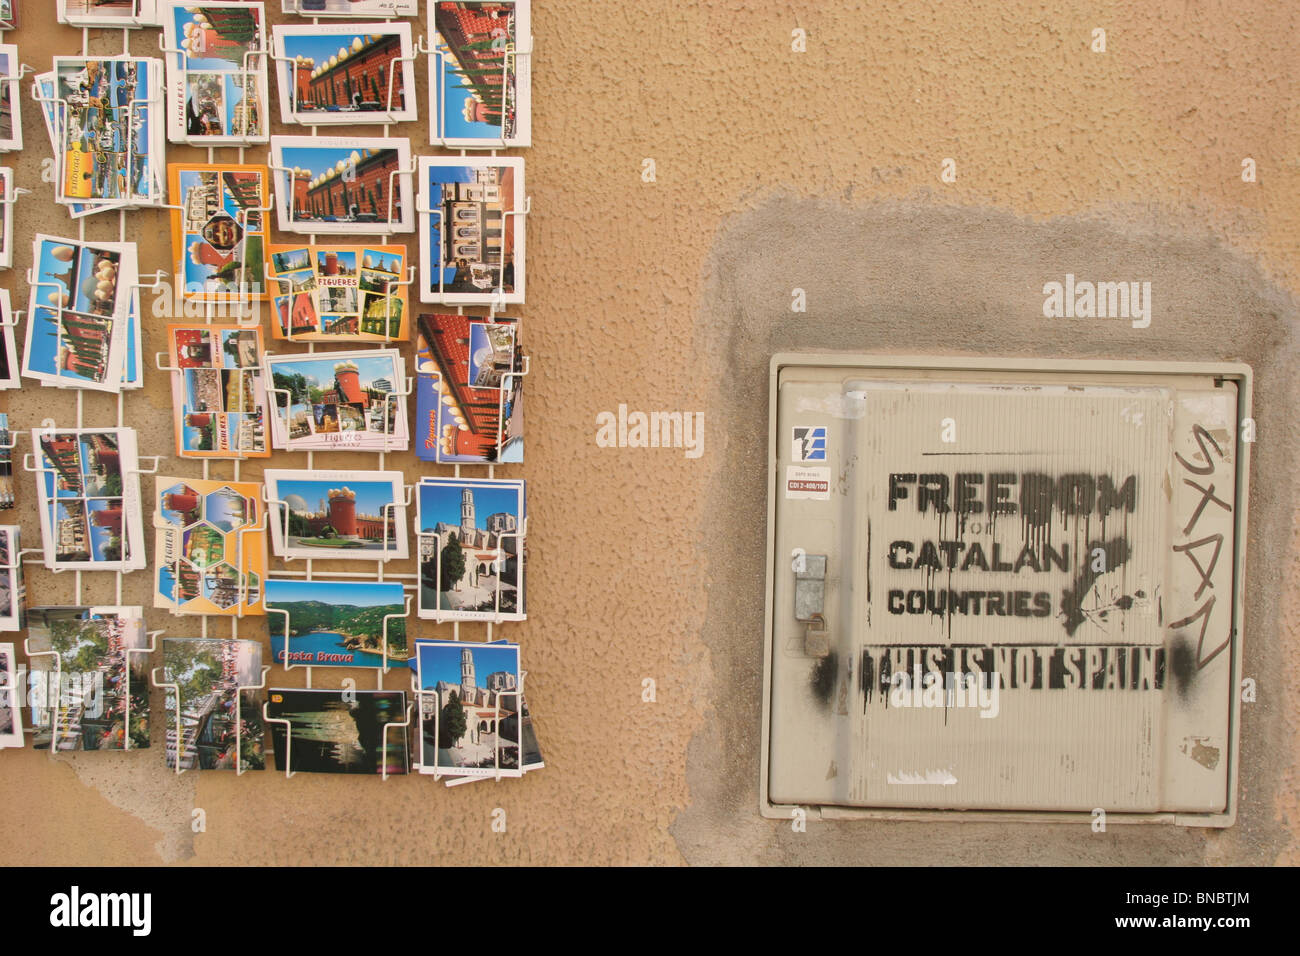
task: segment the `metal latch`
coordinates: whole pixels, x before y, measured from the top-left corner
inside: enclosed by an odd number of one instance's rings
[[[830,639],[824,616],[827,555],[809,555],[798,549],[794,553],[792,565],[795,574],[794,613],[795,619],[805,625],[804,647],[806,656],[821,658],[828,656],[830,649]]]

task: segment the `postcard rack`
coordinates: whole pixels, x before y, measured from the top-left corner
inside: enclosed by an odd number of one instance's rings
[[[172,726],[166,729],[166,759],[171,762],[174,773],[178,776],[188,770],[199,768],[185,766],[187,746],[185,740],[185,729],[182,725],[181,700],[180,688],[177,684],[160,679],[158,675],[160,670],[165,672],[165,668],[154,667],[149,678],[154,687],[170,693],[172,706],[169,710],[175,715]],[[265,689],[270,666],[262,665],[260,682],[254,685],[239,685],[233,688],[235,705],[235,766],[236,776],[241,776],[247,771],[243,765],[243,695],[245,691]],[[197,753],[187,755],[195,762]]]

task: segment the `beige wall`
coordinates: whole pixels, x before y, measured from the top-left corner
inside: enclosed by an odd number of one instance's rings
[[[807,862],[1297,862],[1298,559],[1294,433],[1300,170],[1296,139],[1300,12],[1276,3],[1151,4],[646,2],[593,4],[537,0],[534,148],[525,152],[531,197],[526,343],[533,355],[527,465],[508,471],[530,479],[530,621],[506,631],[520,641],[548,769],[521,780],[448,789],[426,777],[380,781],[302,774],[164,773],[161,753],[0,756],[0,800],[11,820],[0,863],[431,863],[457,861],[558,863]],[[1260,440],[1253,461],[1245,671],[1261,688],[1243,716],[1241,818],[1231,831],[1027,826],[812,823],[806,835],[756,815],[761,658],[766,364],[773,351],[791,348],[1246,360],[1256,367]],[[1149,330],[1043,320],[1041,284],[1069,273],[1152,280],[1155,314]],[[32,231],[76,234],[39,172],[48,150],[38,112],[23,90],[27,151],[9,158],[24,186],[15,269],[3,277],[21,309]],[[633,409],[704,411],[705,454],[596,447],[595,414],[623,402]],[[159,372],[126,404],[145,453],[170,451],[168,383]],[[29,2],[26,28],[16,35],[24,61],[39,70],[80,41]],[[73,397],[31,387],[7,397],[13,427],[73,422]],[[128,220],[146,270],[168,267],[163,215],[139,211]],[[28,584],[33,603],[70,601],[69,579],[32,568]],[[152,612],[149,624],[176,636],[198,633],[193,621]],[[34,530],[33,484],[21,475],[21,520]],[[87,397],[86,423],[110,422],[111,403]],[[144,573],[128,579],[126,600],[148,603]],[[89,581],[85,600],[111,601],[111,581]],[[163,347],[159,320],[148,321],[145,355]],[[89,237],[116,238],[116,219],[91,223]],[[318,467],[358,467],[345,453],[317,458]],[[790,313],[792,288],[807,290],[808,313]],[[1089,51],[1093,27],[1107,30],[1107,53]],[[508,811],[508,833],[490,832],[495,807]],[[1258,183],[1241,182],[1242,158],[1258,163]],[[791,52],[793,28],[807,30],[807,53]],[[939,181],[944,157],[956,160],[956,183]],[[191,833],[192,808],[206,811],[207,832]],[[164,472],[197,475],[195,466],[164,460]],[[250,621],[240,634],[265,640],[265,623]],[[657,702],[641,702],[645,677],[656,680]],[[275,466],[302,467],[302,457],[276,453]],[[642,181],[643,159],[655,159],[657,182]],[[152,34],[135,38],[136,51],[154,50]]]

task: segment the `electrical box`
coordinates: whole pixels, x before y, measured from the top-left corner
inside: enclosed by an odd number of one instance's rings
[[[1228,826],[1235,817],[1248,449],[1254,439],[1248,366],[1172,363],[1039,361],[806,354],[774,357],[770,383],[767,622],[761,810],[788,819],[796,807],[828,817],[1086,819]]]

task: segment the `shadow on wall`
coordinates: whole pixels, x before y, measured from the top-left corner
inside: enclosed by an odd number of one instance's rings
[[[1243,717],[1240,815],[1228,832],[1161,826],[1116,827],[1096,835],[1085,825],[942,824],[813,821],[799,834],[786,822],[761,819],[757,810],[762,683],[768,363],[776,351],[826,351],[1247,362],[1255,371],[1254,413],[1260,438],[1253,448],[1246,579],[1261,582],[1246,597],[1245,675],[1282,674],[1300,667],[1300,649],[1283,647],[1284,623],[1295,623],[1296,605],[1284,606],[1285,594],[1300,592],[1300,582],[1277,580],[1274,569],[1297,567],[1288,552],[1298,491],[1287,418],[1300,404],[1296,337],[1297,303],[1244,258],[1193,227],[1149,227],[1138,215],[1034,222],[1000,210],[934,206],[908,200],[864,205],[776,197],[725,223],[713,247],[697,327],[697,348],[715,373],[710,406],[729,438],[727,461],[711,488],[700,545],[710,573],[710,600],[703,636],[712,656],[712,698],[716,710],[690,744],[687,768],[692,802],[671,827],[682,854],[691,863],[1055,863],[1198,864],[1212,848],[1217,863],[1268,863],[1294,839],[1275,818],[1282,769],[1292,762],[1291,738],[1280,707],[1246,706]],[[1062,303],[1048,283],[1070,286],[1087,313],[1085,282],[1140,282],[1148,317],[1046,317]]]

